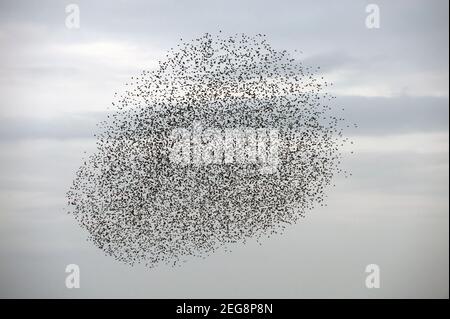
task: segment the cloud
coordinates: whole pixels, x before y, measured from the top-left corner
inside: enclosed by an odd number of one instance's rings
[[[65,29],[65,2],[50,1],[1,0],[0,5],[0,148],[0,220],[0,296],[103,297],[107,296],[202,297],[206,290],[211,296],[222,297],[240,291],[240,296],[333,297],[448,297],[448,53],[448,1],[429,2],[422,0],[376,1],[381,9],[381,29],[369,30],[364,26],[366,1],[300,1],[294,0],[262,1],[258,0],[130,1],[77,1],[81,10],[81,30]],[[336,104],[345,108],[344,117],[360,126],[347,132],[355,139],[355,155],[345,162],[353,174],[352,178],[337,183],[337,188],[330,192],[329,207],[317,211],[285,235],[258,248],[237,247],[238,253],[225,254],[176,270],[159,269],[153,272],[136,268],[132,270],[112,262],[85,240],[85,235],[64,213],[65,201],[64,194],[82,160],[84,150],[93,151],[96,123],[103,118],[114,93],[129,78],[159,59],[160,51],[175,47],[181,36],[184,40],[220,30],[229,33],[265,33],[276,49],[300,50],[305,53],[296,58],[314,66],[321,66],[326,79],[335,82]],[[389,283],[379,293],[369,294],[360,280],[365,264],[374,260],[386,269],[384,280]],[[76,260],[88,276],[97,278],[78,292],[68,291],[63,284],[64,266]],[[339,276],[333,275],[330,266],[345,271]],[[261,283],[263,277],[273,281]],[[285,276],[272,276],[275,271]],[[111,274],[118,280],[111,283]]]
[[[426,134],[422,133],[417,133],[400,135],[372,136],[355,136],[356,144],[350,148],[358,153],[394,154],[408,152],[420,154],[425,154],[448,153],[449,149],[449,138],[448,131],[444,133],[430,133]]]
[[[380,97],[368,97],[338,96],[333,105],[336,115],[345,117],[350,126],[354,123],[358,125],[358,129],[350,128],[346,131],[346,135],[369,136],[375,136],[381,139],[385,139],[397,135],[432,133],[440,133],[448,131],[449,125],[449,119],[448,99],[435,97],[392,97],[388,98]],[[96,124],[102,120],[106,119],[108,112],[78,112],[76,113],[61,113],[44,117],[31,116],[0,117],[0,140],[7,141],[29,139],[67,139],[92,138],[96,132]],[[344,112],[338,112],[343,106]],[[372,141],[367,138],[367,142]]]
[[[338,96],[335,102],[345,108],[344,116],[351,123],[357,123],[359,128],[350,133],[357,135],[371,135],[384,136],[388,135],[412,133],[448,131],[449,126],[448,115],[449,117],[448,98],[430,97],[410,97],[406,96],[394,97],[366,97],[344,96]]]
[[[24,117],[4,118],[0,118],[0,141],[10,141],[42,139],[54,139],[58,140],[88,138],[93,138],[96,130],[96,124],[105,119],[106,113],[95,112],[90,113],[61,115],[48,118]]]

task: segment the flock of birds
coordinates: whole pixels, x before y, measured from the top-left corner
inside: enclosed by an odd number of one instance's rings
[[[230,243],[243,242],[251,238],[258,239],[282,232],[285,227],[296,222],[317,205],[325,205],[326,191],[336,174],[349,174],[341,169],[342,146],[348,141],[343,135],[344,119],[336,115],[331,105],[335,97],[326,92],[330,84],[318,76],[319,68],[305,66],[286,51],[275,50],[267,41],[265,35],[248,36],[242,33],[227,37],[220,33],[216,35],[207,34],[187,42],[181,40],[178,46],[170,50],[155,70],[144,71],[128,83],[125,93],[115,95],[114,110],[99,126],[96,152],[88,157],[77,173],[67,195],[70,211],[84,228],[88,230],[90,240],[107,254],[131,265],[139,263],[152,267],[161,263],[176,265],[194,256],[204,257],[221,247],[226,250]],[[194,122],[220,130],[235,128],[259,129],[263,128],[276,129],[279,133],[280,144],[278,170],[272,174],[263,174],[255,163],[219,163],[201,166],[173,164],[169,159],[171,130],[179,128],[190,128]]]

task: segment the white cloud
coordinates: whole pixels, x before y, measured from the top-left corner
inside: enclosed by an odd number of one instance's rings
[[[380,137],[374,136],[356,136],[352,138],[355,141],[353,145],[347,145],[346,147],[347,151],[353,151],[356,153],[400,153],[407,152],[419,154],[440,153],[449,153],[449,136],[448,132],[437,132],[435,133],[414,133],[410,134],[388,135]]]

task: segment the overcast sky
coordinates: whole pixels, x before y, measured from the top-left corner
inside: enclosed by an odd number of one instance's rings
[[[34,1],[0,0],[0,256],[0,297],[285,297],[289,298],[330,297],[382,298],[397,297],[449,297],[449,209],[448,205],[449,153],[449,56],[448,1],[263,1]],[[294,57],[309,65],[320,66],[324,77],[334,82],[333,93],[337,95],[336,105],[346,107],[346,118],[360,126],[349,133],[355,141],[355,154],[346,156],[344,166],[353,172],[353,178],[338,181],[329,194],[328,207],[315,210],[297,225],[290,227],[284,235],[265,240],[262,247],[252,242],[234,247],[232,253],[218,252],[206,259],[193,260],[180,267],[132,268],[106,256],[86,240],[87,235],[65,211],[65,194],[86,151],[93,151],[96,123],[104,117],[116,91],[123,89],[125,82],[145,69],[155,68],[166,51],[177,44],[180,38],[189,39],[221,30],[225,33],[264,33],[275,48],[302,51]],[[65,266],[72,262],[81,267],[81,288],[69,290],[65,286]],[[381,267],[381,289],[365,288],[365,265],[376,263]],[[371,2],[379,5],[381,29],[367,29],[365,6]],[[65,5],[76,2],[80,9],[80,29],[67,29]]]

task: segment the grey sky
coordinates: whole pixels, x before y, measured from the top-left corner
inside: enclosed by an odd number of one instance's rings
[[[393,297],[448,297],[448,221],[448,174],[449,54],[448,1],[194,1],[2,1],[0,5],[0,169],[0,297],[326,297],[386,298]],[[347,119],[360,125],[347,133],[355,140],[355,154],[346,156],[344,165],[353,172],[353,178],[336,180],[336,187],[329,192],[328,207],[315,210],[304,220],[288,229],[286,234],[265,240],[262,246],[252,242],[245,246],[237,245],[231,253],[219,252],[206,259],[193,260],[178,268],[162,266],[152,270],[124,265],[107,256],[85,240],[87,235],[65,211],[65,193],[86,152],[94,150],[95,123],[105,116],[115,91],[122,90],[126,81],[144,69],[155,67],[165,51],[176,45],[180,38],[187,39],[220,30],[226,33],[265,33],[275,48],[302,51],[293,55],[304,63],[322,67],[323,76],[334,82],[333,93],[337,95],[336,105],[345,107]],[[371,263],[380,264],[382,274],[380,290],[366,290],[364,267]],[[81,14],[81,29],[69,31],[65,26],[65,4],[79,3]],[[70,262],[81,266],[81,289],[66,290],[64,268]],[[381,13],[381,28],[369,30],[364,25],[367,3],[378,3]]]

